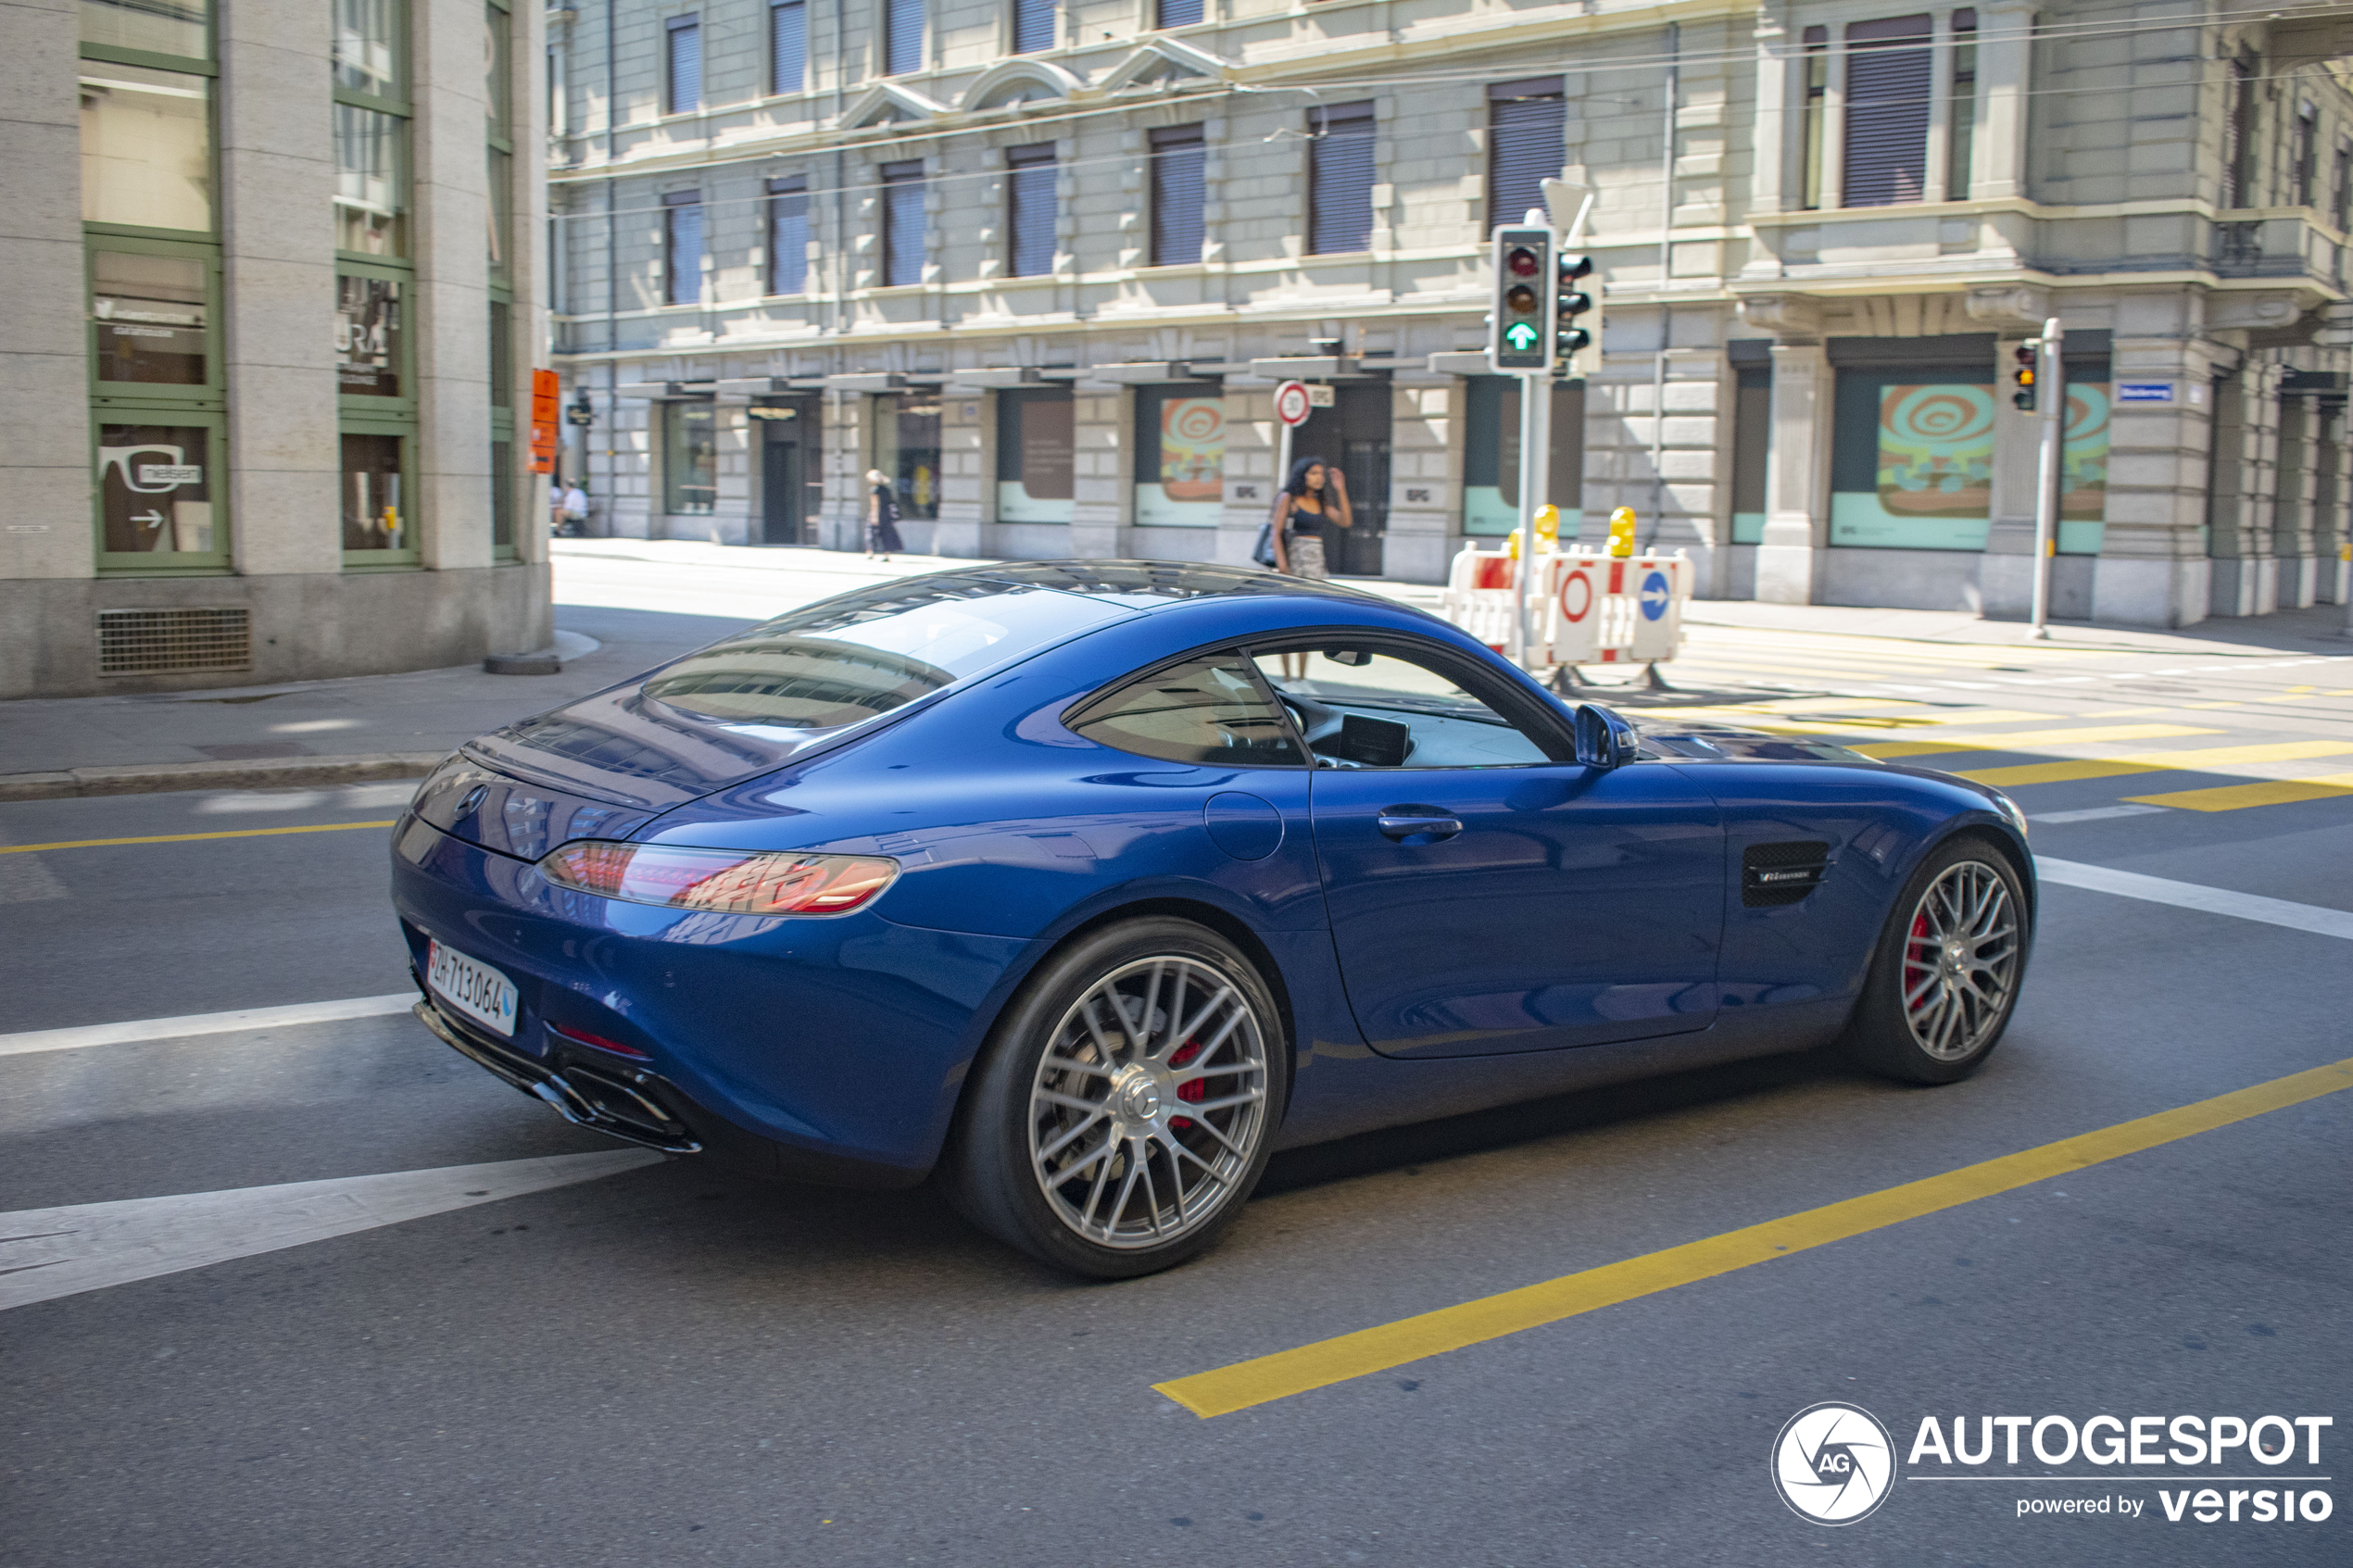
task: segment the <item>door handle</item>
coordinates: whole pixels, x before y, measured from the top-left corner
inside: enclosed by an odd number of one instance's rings
[[[1457,835],[1465,830],[1460,819],[1435,808],[1417,806],[1399,806],[1383,809],[1377,817],[1377,826],[1384,836],[1400,841],[1411,837],[1424,837],[1441,841]]]

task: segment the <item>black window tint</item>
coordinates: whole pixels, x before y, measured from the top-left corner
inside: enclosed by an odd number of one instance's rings
[[[1281,711],[1268,699],[1240,658],[1226,653],[1189,660],[1131,683],[1093,702],[1069,721],[1072,731],[1110,747],[1171,761],[1258,767],[1303,765]]]

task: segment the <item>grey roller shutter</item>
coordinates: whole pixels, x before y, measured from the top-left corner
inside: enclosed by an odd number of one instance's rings
[[[1204,241],[1203,208],[1205,176],[1205,144],[1202,126],[1193,125],[1153,130],[1151,133],[1152,156],[1151,266],[1192,265],[1202,260]]]
[[[1009,272],[1016,276],[1044,275],[1051,272],[1056,245],[1056,163],[1053,144],[1045,144],[1009,149],[1007,155]]]
[[[1560,176],[1565,160],[1565,100],[1561,77],[1546,77],[1493,84],[1489,88],[1490,123],[1488,222],[1491,225],[1518,223],[1529,209],[1542,207],[1541,181]]]
[[[1162,30],[1190,25],[1202,21],[1204,14],[1202,0],[1156,0],[1156,26]]]
[[[691,17],[673,19],[667,27],[667,111],[672,113],[687,112],[698,107],[703,75],[698,20]]]
[[[882,166],[883,194],[883,286],[901,286],[921,282],[925,236],[925,189],[922,160],[912,160]]]
[[[1014,53],[1029,53],[1049,50],[1053,46],[1055,29],[1055,0],[1015,0],[1013,13],[1013,49]]]
[[[810,236],[809,204],[805,176],[771,179],[767,187],[770,194],[769,230],[769,295],[797,295],[806,292],[807,245]]]
[[[806,6],[802,0],[781,0],[770,8],[771,92],[777,94],[802,92],[806,82],[807,44]]]
[[[1931,17],[1923,14],[1850,25],[1846,31],[1848,53],[1844,98],[1844,163],[1843,206],[1853,207],[1914,203],[1924,200],[1927,139],[1931,85]]]
[[[885,75],[910,74],[922,69],[925,14],[925,0],[886,0]]]
[[[703,240],[703,212],[699,193],[674,193],[662,197],[664,223],[664,257],[663,298],[667,304],[694,304],[699,302]]]
[[[1371,229],[1371,191],[1375,171],[1375,119],[1371,102],[1311,108],[1307,119],[1310,140],[1310,184],[1309,254],[1332,254],[1367,250]]]

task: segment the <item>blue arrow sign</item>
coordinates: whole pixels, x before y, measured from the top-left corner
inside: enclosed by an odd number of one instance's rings
[[[1654,571],[1645,575],[1640,589],[1639,599],[1642,612],[1646,620],[1656,621],[1664,616],[1671,600],[1671,588],[1664,573]]]

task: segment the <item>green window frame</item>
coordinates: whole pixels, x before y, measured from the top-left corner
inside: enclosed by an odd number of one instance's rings
[[[346,571],[417,570],[422,562],[419,544],[422,517],[418,502],[418,431],[415,420],[356,416],[346,412],[339,422],[339,471],[336,527],[344,535],[342,564]],[[349,543],[346,515],[351,506],[350,483],[341,459],[346,444],[342,437],[366,437],[396,440],[399,480],[397,546],[354,548]]]
[[[174,576],[224,574],[231,567],[226,469],[227,415],[220,410],[119,404],[92,410],[89,470],[94,476],[92,508],[97,567],[101,575]],[[198,466],[200,497],[183,498],[174,493],[189,485],[151,470],[170,455],[155,448],[166,441],[179,447],[179,466]],[[151,532],[176,544],[205,544],[206,548],[117,548],[126,529],[134,536]],[[185,429],[204,432],[200,455],[169,433]],[[192,501],[208,508],[203,520],[183,509]],[[127,428],[133,433],[129,440],[108,440]]]
[[[415,389],[416,330],[414,321],[415,281],[413,268],[373,260],[360,260],[346,255],[338,257],[336,271],[339,279],[346,276],[390,282],[400,287],[401,316],[399,340],[392,369],[397,379],[398,393],[392,395],[338,394],[338,407],[343,417],[380,422],[387,419],[403,418],[413,420],[418,407]]]
[[[168,240],[110,232],[86,234],[84,250],[86,346],[90,358],[93,408],[99,410],[133,406],[147,408],[220,409],[225,402],[222,330],[222,267],[219,246],[199,242]],[[119,381],[107,378],[110,331],[122,330],[110,315],[102,318],[99,307],[102,289],[99,275],[101,256],[155,258],[193,263],[202,270],[204,325],[199,329],[206,372],[200,382]]]
[[[331,63],[332,103],[338,107],[384,115],[397,122],[389,177],[397,213],[390,251],[351,250],[337,245],[338,261],[402,264],[409,259],[411,247],[408,227],[413,185],[412,147],[414,107],[409,96],[411,60],[411,19],[407,0],[334,0],[335,26],[347,6],[358,11],[375,11],[387,25],[389,48],[384,93],[349,86],[342,79],[342,67]]]

